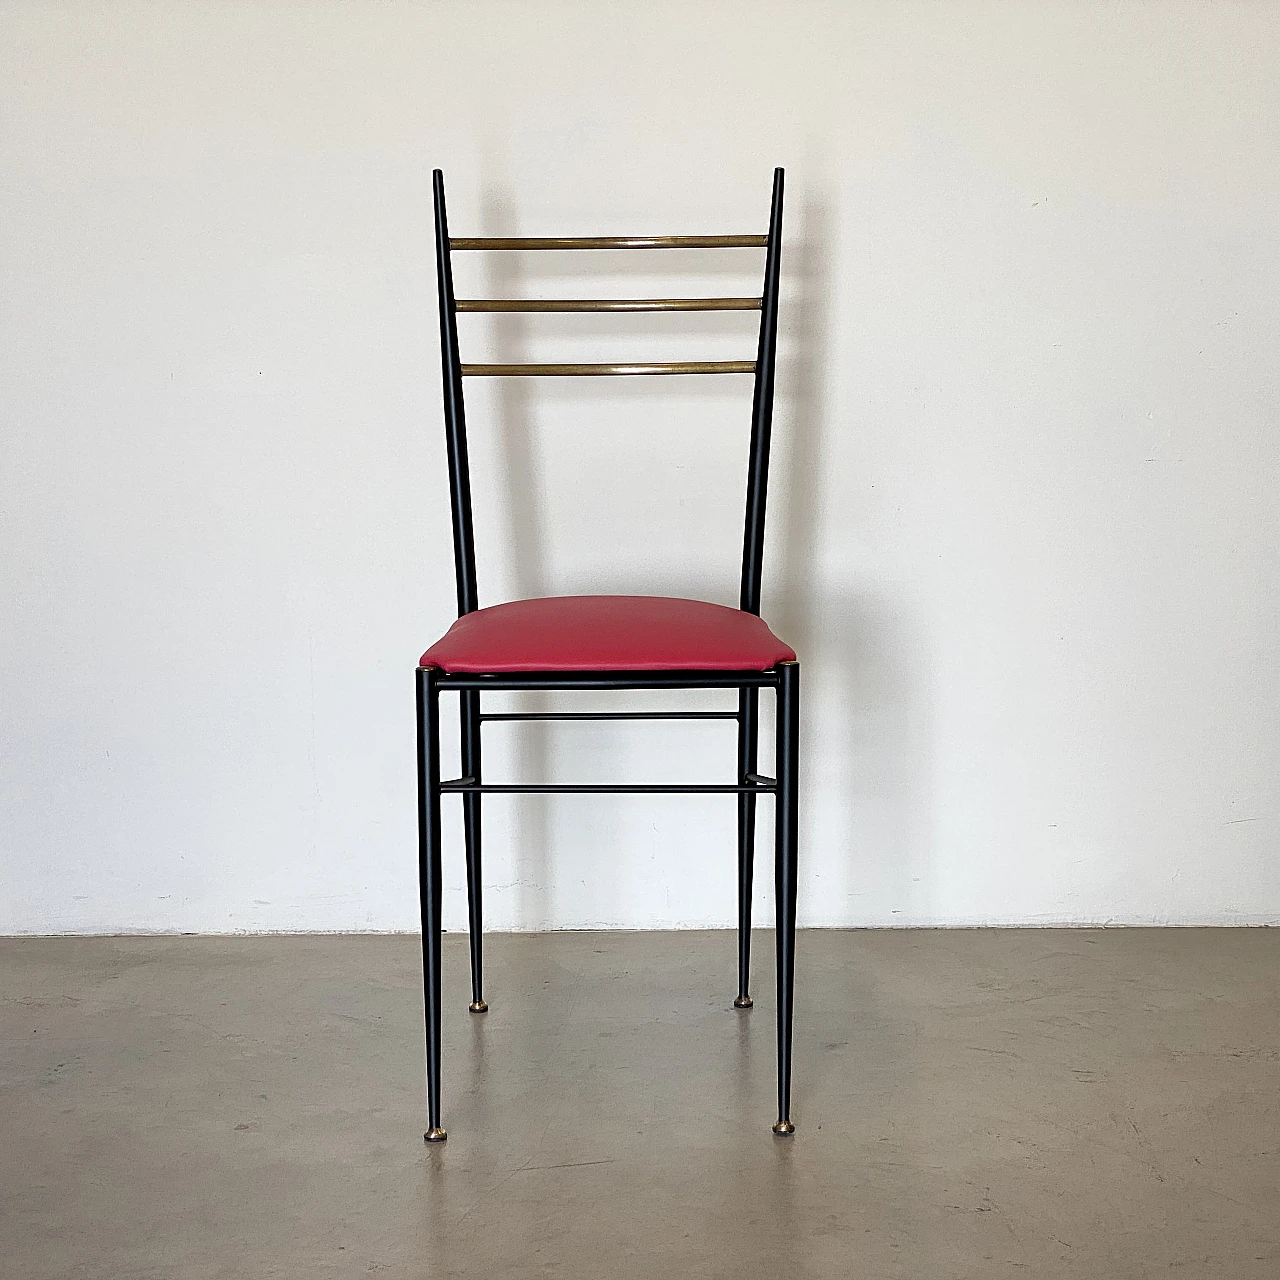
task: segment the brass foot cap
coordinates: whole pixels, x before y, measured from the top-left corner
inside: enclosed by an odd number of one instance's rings
[[[795,1133],[795,1127],[793,1123],[788,1120],[780,1120],[772,1126],[773,1133],[777,1136],[789,1136]]]
[[[487,1002],[480,1000],[469,1004],[469,1011],[473,1013],[483,1013],[488,1011],[488,1007]]]
[[[740,996],[735,998],[734,1003],[734,1007],[738,1009],[748,1009],[753,1007],[753,999],[749,996]]]
[[[447,1140],[447,1132],[442,1128],[437,1127],[429,1130],[424,1134],[424,1140],[428,1143],[441,1143]]]

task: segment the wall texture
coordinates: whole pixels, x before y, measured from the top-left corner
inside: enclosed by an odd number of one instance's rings
[[[3,417],[0,931],[407,929],[416,926],[411,676],[418,652],[450,622],[453,603],[430,248],[429,169],[447,171],[455,234],[763,230],[772,165],[789,168],[786,294],[765,613],[805,659],[803,923],[1280,922],[1280,588],[1276,499],[1280,450],[1280,6],[1206,3],[333,3],[18,4],[0,3],[0,413]],[[471,402],[483,602],[530,594],[622,589],[735,601],[749,390],[727,380],[487,386]],[[488,820],[488,915],[494,928],[726,926],[734,915],[733,803],[722,797],[496,799]],[[494,777],[729,776],[732,730],[710,725],[494,727],[488,756]],[[463,317],[465,349],[505,358],[751,354],[751,316],[701,317],[691,337],[652,317]],[[733,255],[467,261],[458,289],[579,294],[596,268],[598,290],[751,290],[759,259]],[[449,805],[448,925],[465,921],[459,821]],[[767,921],[772,883],[765,807],[758,909]]]

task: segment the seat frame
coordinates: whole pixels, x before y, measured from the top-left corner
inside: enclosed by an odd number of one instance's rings
[[[448,1137],[441,1123],[441,935],[442,877],[441,796],[456,793],[463,798],[473,1014],[488,1012],[483,990],[482,796],[494,793],[614,793],[737,794],[738,804],[738,1010],[750,1009],[751,904],[754,868],[756,801],[762,794],[775,797],[775,873],[778,1101],[777,1136],[794,1133],[790,1109],[797,874],[800,664],[784,660],[765,670],[451,673],[434,666],[418,666],[416,676],[419,854],[429,1127],[424,1139],[439,1143]],[[740,601],[740,609],[759,616],[779,303],[784,174],[780,167],[774,173],[768,235],[561,238],[553,239],[451,239],[449,235],[442,171],[433,172],[433,185],[446,440],[459,617],[479,608],[463,388],[463,376],[752,373],[754,384]],[[729,784],[497,784],[483,782],[481,732],[485,720],[629,720],[633,719],[734,719],[737,724],[737,782]],[[460,359],[456,317],[459,311],[638,311],[755,310],[762,312],[756,360],[593,365],[464,365]],[[454,250],[688,248],[747,248],[766,248],[763,292],[759,299],[729,298],[542,301],[455,299],[451,255]],[[482,712],[481,695],[486,690],[734,689],[738,693],[735,711]],[[462,777],[441,780],[439,702],[442,691],[459,696]],[[776,691],[775,777],[758,774],[759,693],[763,688]]]

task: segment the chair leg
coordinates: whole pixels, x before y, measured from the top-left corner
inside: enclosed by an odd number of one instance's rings
[[[756,809],[757,795],[742,792],[738,798],[738,992],[734,1004],[737,1009],[751,1008],[753,1003],[750,993],[750,963],[752,900]],[[750,687],[739,689],[738,712],[738,782],[743,783],[757,770],[758,748],[758,688]]]
[[[448,1136],[441,1126],[440,1099],[441,1003],[441,903],[442,895],[439,736],[439,694],[436,668],[417,668],[416,684],[420,903],[421,907],[429,1128],[424,1137],[427,1142],[444,1142]]]
[[[799,696],[800,670],[798,662],[779,663],[780,681],[777,704],[776,756],[777,764],[775,886],[776,920],[778,1072],[779,1117],[772,1130],[780,1136],[794,1133],[790,1110],[798,835]]]
[[[483,997],[483,903],[481,843],[481,794],[472,792],[463,793],[463,812],[467,875],[472,998],[469,1008],[472,1013],[484,1013],[489,1008]],[[460,692],[461,756],[462,775],[471,777],[476,783],[482,782],[480,700],[480,692],[472,690]]]

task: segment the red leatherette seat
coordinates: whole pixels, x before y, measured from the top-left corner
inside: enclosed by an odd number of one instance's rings
[[[422,657],[420,665],[437,667],[448,673],[482,673],[567,671],[766,670],[797,655],[758,616],[741,610],[697,600],[647,596],[567,596],[514,601],[465,613]]]

